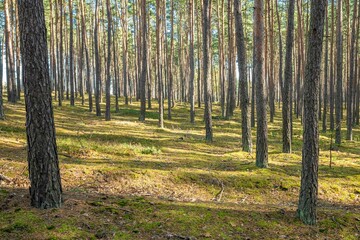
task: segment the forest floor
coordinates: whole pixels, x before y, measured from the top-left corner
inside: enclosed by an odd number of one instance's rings
[[[38,210],[30,207],[29,202],[24,102],[15,105],[5,104],[6,120],[0,122],[0,173],[9,179],[0,181],[0,239],[360,239],[360,129],[354,129],[354,141],[344,141],[340,147],[332,152],[332,168],[329,168],[331,132],[320,134],[320,148],[318,225],[305,227],[296,217],[301,170],[302,127],[299,120],[294,117],[293,154],[282,154],[281,115],[278,108],[274,123],[269,123],[269,169],[259,169],[255,167],[255,146],[252,154],[241,152],[240,112],[237,108],[234,119],[226,120],[221,118],[219,106],[214,106],[213,122],[214,142],[209,144],[204,141],[204,125],[202,121],[203,110],[196,108],[196,124],[190,124],[188,106],[178,104],[173,110],[173,120],[165,120],[165,129],[159,129],[157,125],[157,106],[153,103],[153,110],[147,110],[145,123],[138,122],[139,110],[138,104],[127,106],[121,105],[119,113],[112,112],[112,121],[106,122],[103,117],[97,117],[78,102],[76,107],[54,107],[58,149],[64,194],[64,203],[61,209]],[[253,128],[253,142],[257,139]]]

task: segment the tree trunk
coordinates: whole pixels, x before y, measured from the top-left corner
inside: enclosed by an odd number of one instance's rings
[[[327,10],[326,8],[325,17],[326,15],[325,24],[326,31],[325,40],[325,47],[324,72],[324,95],[323,93],[324,101],[324,105],[322,121],[322,131],[325,132],[326,132],[327,128],[327,115],[328,95],[328,54],[328,37],[329,39],[328,18]]]
[[[2,79],[3,73],[3,49],[4,45],[1,37],[0,40],[0,77],[1,75],[0,80],[1,78],[0,83],[0,120],[3,120],[5,118],[3,102],[3,83]]]
[[[203,0],[203,72],[204,92],[205,110],[204,115],[206,135],[206,141],[212,142],[213,138],[212,125],[212,106],[210,76],[210,69],[209,67],[210,63],[210,59],[211,25],[211,0]]]
[[[17,98],[16,95],[16,87],[15,76],[13,46],[12,28],[12,24],[10,12],[12,10],[9,5],[10,0],[6,0],[4,1],[5,23],[5,38],[6,52],[7,72],[6,70],[7,76],[7,85],[8,101],[12,103],[16,103]]]
[[[193,123],[195,122],[195,109],[194,88],[194,80],[195,74],[194,53],[194,11],[193,0],[189,0],[189,22],[190,32],[189,57],[190,76],[189,89],[190,110],[190,122]]]
[[[142,0],[141,3],[141,10],[140,8],[141,16],[141,23],[142,25],[141,32],[138,33],[141,37],[141,48],[142,56],[141,73],[139,85],[140,89],[140,99],[141,103],[139,120],[141,121],[145,121],[146,105],[146,90],[147,66],[147,53],[148,55],[147,46],[147,33],[146,35],[147,29],[146,7],[146,0]]]
[[[330,90],[330,100],[329,98],[330,104],[330,130],[334,132],[335,127],[334,112],[334,99],[335,95],[334,90],[335,79],[334,75],[335,71],[334,66],[334,45],[335,25],[335,10],[334,12],[335,5],[334,0],[332,0],[331,11],[331,18],[332,24],[331,37],[330,56]]]
[[[254,5],[254,20],[255,22],[254,27],[255,49],[254,65],[255,69],[255,74],[254,78],[256,83],[256,98],[257,132],[256,157],[256,166],[262,168],[268,167],[268,156],[267,127],[266,104],[266,99],[264,95],[264,81],[265,83],[264,74],[264,15],[264,4],[263,0],[255,0]]]
[[[320,76],[321,72],[321,66],[322,46],[325,11],[327,4],[326,0],[317,1],[313,0],[311,3],[311,12],[310,27],[308,41],[307,61],[305,73],[304,90],[304,125],[302,161],[302,167],[301,184],[298,209],[297,212],[300,219],[306,224],[312,225],[316,223],[316,212],[318,188],[318,172],[319,150],[318,114],[319,101],[318,101]]]
[[[292,68],[292,59],[294,31],[294,16],[295,0],[289,0],[288,18],[287,33],[286,45],[285,68],[284,90],[282,95],[283,103],[283,107],[282,111],[283,117],[283,153],[291,153],[291,139],[292,141],[291,134],[291,96]]]
[[[111,118],[110,107],[111,102],[110,95],[111,75],[111,58],[112,54],[111,49],[111,41],[112,35],[111,37],[112,27],[112,20],[110,4],[110,0],[106,0],[107,16],[108,23],[107,32],[107,56],[106,81],[106,105],[105,120],[110,122]]]
[[[96,0],[95,13],[95,20],[94,39],[95,56],[96,74],[96,82],[95,91],[96,111],[96,116],[101,116],[100,97],[101,99],[101,64],[99,50],[99,42],[98,38],[99,24],[99,11],[98,0]]]
[[[353,13],[352,32],[351,40],[350,53],[350,72],[348,81],[347,108],[347,137],[346,135],[347,140],[352,140],[353,114],[353,97],[355,94],[355,90],[356,88],[354,84],[355,80],[354,77],[356,69],[356,67],[354,63],[356,57],[355,52],[356,54],[355,45],[355,41],[357,37],[356,27],[357,15],[357,0],[355,0],[354,3]]]
[[[30,189],[31,205],[37,208],[49,208],[60,207],[62,203],[62,190],[57,151],[50,84],[46,33],[43,0],[23,0],[19,2],[19,17],[21,40],[21,52],[23,60],[24,74],[26,109],[26,126],[28,149],[28,153],[29,173],[31,185]]]
[[[250,152],[252,148],[251,133],[250,111],[249,100],[247,76],[246,55],[245,38],[242,18],[241,9],[241,5],[240,0],[234,0],[234,12],[235,18],[236,36],[236,40],[238,60],[238,68],[240,76],[239,80],[240,90],[240,98],[242,126],[242,147],[243,151]]]
[[[157,71],[158,91],[159,113],[159,121],[158,123],[160,128],[164,128],[163,115],[164,110],[163,106],[164,102],[163,101],[163,57],[162,59],[163,54],[162,53],[163,41],[162,37],[163,35],[162,30],[163,32],[163,23],[162,12],[161,10],[163,2],[161,0],[157,0],[156,3],[156,33],[157,55]]]
[[[336,128],[335,139],[335,143],[339,145],[341,144],[341,126],[342,98],[342,94],[343,60],[343,49],[342,26],[342,0],[338,0],[337,13],[337,28],[336,39],[337,57],[336,61],[337,65],[336,68],[337,72],[336,91],[335,111],[336,117],[336,125],[335,130]]]
[[[69,48],[70,52],[69,61],[70,72],[69,70],[70,77],[69,82],[70,80],[70,105],[73,106],[75,105],[74,86],[74,63],[73,44],[74,40],[73,39],[73,17],[72,4],[72,0],[69,0],[69,6],[70,24],[70,37]]]

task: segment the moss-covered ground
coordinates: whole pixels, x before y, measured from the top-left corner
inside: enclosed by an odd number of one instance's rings
[[[293,137],[293,154],[282,154],[281,114],[278,110],[274,123],[269,123],[269,169],[259,169],[255,167],[255,148],[252,154],[241,152],[240,112],[237,108],[234,119],[226,120],[220,117],[220,108],[214,105],[213,122],[214,142],[209,144],[204,141],[204,125],[202,121],[203,109],[196,109],[196,124],[190,124],[188,106],[179,103],[174,107],[172,120],[165,120],[165,129],[159,129],[157,125],[157,107],[153,101],[153,110],[147,110],[146,120],[143,124],[138,121],[139,107],[137,103],[127,106],[121,104],[119,113],[112,111],[112,121],[106,122],[103,117],[97,117],[78,102],[76,107],[64,106],[54,107],[60,165],[64,195],[64,203],[61,209],[39,210],[29,207],[27,160],[24,103],[6,104],[6,119],[0,122],[0,173],[11,181],[0,181],[0,239],[360,239],[360,129],[354,128],[354,141],[344,141],[340,147],[332,147],[332,167],[329,168],[331,132],[321,133],[320,140],[319,194],[318,221],[317,226],[305,226],[295,217],[300,183],[301,165],[302,131],[301,121],[294,116]],[[257,139],[253,128],[253,142]]]

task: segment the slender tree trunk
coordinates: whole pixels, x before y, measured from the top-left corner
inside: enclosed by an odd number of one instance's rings
[[[69,72],[70,76],[69,82],[70,80],[70,105],[73,106],[75,105],[74,86],[74,61],[73,46],[74,42],[73,37],[73,17],[72,4],[72,0],[69,0],[69,6],[70,24],[70,30],[69,51],[70,49],[69,58],[69,65],[70,69]]]
[[[9,5],[11,2],[11,0],[4,0],[5,23],[5,38],[6,52],[7,72],[6,70],[7,76],[7,85],[8,101],[12,103],[16,103],[17,98],[16,95],[16,88],[15,75],[14,62],[13,39],[12,34],[13,36],[12,26],[11,15],[12,7],[11,9]]]
[[[141,49],[142,55],[141,74],[139,88],[140,86],[140,99],[141,103],[139,120],[141,121],[145,121],[146,105],[146,93],[145,86],[146,88],[147,68],[147,56],[148,52],[147,47],[147,33],[146,35],[147,30],[146,5],[146,0],[142,0],[141,3],[141,20],[142,28],[140,33],[139,31],[139,35],[141,35]]]
[[[110,0],[106,0],[107,16],[108,23],[107,32],[107,56],[106,81],[106,103],[105,120],[110,122],[111,118],[110,107],[111,102],[110,95],[111,75],[111,58],[112,54],[111,49],[111,43],[112,35],[111,37],[112,27],[112,20],[110,4]]]
[[[234,12],[235,18],[236,36],[236,40],[238,60],[238,68],[240,76],[239,80],[240,88],[240,92],[239,94],[241,98],[240,101],[241,108],[242,128],[242,147],[243,151],[250,152],[252,148],[251,133],[250,112],[248,88],[247,76],[246,55],[245,39],[244,30],[241,11],[241,5],[240,0],[234,0]]]
[[[256,166],[262,168],[268,167],[268,156],[267,127],[266,104],[266,99],[264,95],[264,85],[265,81],[264,76],[264,4],[263,0],[255,0],[254,5],[254,20],[255,22],[254,27],[255,49],[255,60],[254,64],[255,70],[256,92],[256,102],[257,124],[257,133],[256,156]]]
[[[156,34],[157,54],[157,58],[156,56],[157,62],[158,91],[159,113],[159,121],[158,123],[160,128],[164,128],[163,115],[164,108],[163,106],[164,102],[163,101],[163,60],[162,56],[163,56],[162,52],[163,42],[162,35],[163,25],[162,12],[161,10],[163,2],[161,0],[157,0],[156,3]]]
[[[285,69],[284,91],[283,92],[283,110],[282,108],[283,116],[283,153],[291,153],[291,139],[292,141],[291,132],[291,96],[292,68],[292,59],[294,31],[294,16],[295,0],[289,0],[288,18],[287,33],[286,46]]]
[[[234,52],[233,41],[234,37],[233,30],[233,23],[234,21],[232,9],[233,4],[232,3],[233,0],[228,0],[228,69],[228,96],[227,107],[226,116],[227,118],[232,117],[236,106],[235,78],[234,71],[235,67],[233,63],[233,58]]]
[[[356,28],[357,14],[357,0],[355,0],[354,3],[353,13],[352,32],[350,48],[350,72],[348,81],[347,108],[347,137],[346,135],[347,140],[352,140],[353,114],[353,97],[355,94],[354,77],[356,69],[356,67],[354,63],[356,56],[355,43],[357,36]]]
[[[63,7],[62,0],[59,0],[58,7],[59,7],[60,15],[60,19],[59,26],[60,24],[59,49],[60,47],[59,54],[59,63],[60,61],[59,68],[60,66],[59,73],[59,78],[58,85],[59,83],[58,90],[59,91],[58,98],[58,105],[61,106],[62,106],[62,101],[64,98],[64,73],[63,54]]]
[[[168,94],[168,118],[170,121],[172,117],[171,114],[171,109],[173,105],[173,84],[174,74],[173,63],[174,43],[174,0],[171,0],[171,15],[170,19],[171,23],[171,33],[170,48],[169,61],[168,59],[169,69],[169,75]]]
[[[18,6],[18,2],[16,1],[14,2],[15,8],[15,16],[16,24],[15,22],[16,41],[16,77],[17,81],[16,85],[17,89],[16,93],[17,99],[18,100],[22,99],[21,98],[21,76],[20,65],[21,61],[20,50],[20,40],[19,25]],[[51,22],[51,28],[53,24]],[[51,19],[52,21],[52,17],[51,15]],[[52,5],[51,2],[50,5]]]
[[[21,52],[23,60],[24,74],[26,109],[26,127],[28,147],[28,153],[29,173],[31,185],[30,189],[31,205],[37,208],[49,208],[60,207],[62,203],[62,190],[57,150],[53,113],[47,50],[46,31],[43,0],[23,0],[19,2],[19,17],[21,40]]]
[[[213,139],[212,124],[212,101],[211,97],[210,70],[209,66],[210,64],[210,59],[211,25],[211,0],[203,0],[203,72],[204,92],[205,110],[204,115],[206,135],[206,140],[211,143]]]
[[[318,112],[319,103],[318,101],[320,76],[321,72],[321,65],[322,47],[323,33],[325,14],[325,9],[328,5],[326,0],[317,1],[313,0],[311,2],[311,10],[310,29],[308,37],[308,42],[307,61],[305,73],[304,90],[304,139],[302,159],[302,167],[301,184],[298,209],[297,212],[300,219],[306,224],[312,225],[316,223],[316,212],[318,189],[318,172],[319,150]]]
[[[85,10],[83,0],[80,0],[81,15],[82,35],[82,42],[83,48],[85,52],[86,67],[87,71],[86,72],[87,83],[87,87],[89,106],[89,110],[91,113],[93,109],[92,92],[92,81],[90,75],[91,75],[90,70],[90,64],[89,53],[87,45],[86,31],[85,14]]]
[[[342,0],[338,0],[337,4],[337,31],[336,36],[337,58],[336,62],[337,64],[336,68],[337,72],[336,93],[335,109],[336,119],[336,127],[335,140],[336,144],[340,145],[341,143],[341,128],[342,96],[342,88],[343,66],[343,48],[342,27]]]
[[[328,18],[328,12],[326,7],[325,16],[326,16],[325,23],[326,32],[325,39],[325,47],[324,72],[324,105],[322,121],[322,131],[325,132],[326,132],[327,128],[327,115],[328,95],[328,54],[328,40],[329,36]]]
[[[125,101],[125,105],[128,105],[129,101],[128,96],[128,87],[129,83],[128,78],[128,43],[127,36],[128,32],[127,17],[127,0],[123,0],[122,3],[123,4],[122,8],[123,12],[122,16],[123,34],[122,42],[123,46],[123,54],[122,58],[123,64],[123,77],[124,89],[123,87]]]
[[[3,40],[4,39],[0,38],[0,80],[1,78],[0,83],[0,120],[3,120],[5,118],[3,102],[3,82],[2,78],[3,74],[3,46],[4,48]]]
[[[219,76],[221,93],[220,94],[220,100],[222,117],[225,117],[225,111],[226,113],[225,104],[226,95],[225,92],[225,65],[224,67],[225,62],[224,55],[224,0],[218,0],[218,17],[219,21],[218,22],[219,42]]]
[[[195,109],[194,88],[195,69],[194,58],[194,11],[193,0],[189,0],[189,23],[190,33],[189,56],[190,78],[189,89],[190,109],[190,122],[193,123],[195,122]]]
[[[335,23],[335,12],[334,10],[335,6],[334,0],[332,0],[331,11],[331,29],[332,27],[331,33],[331,37],[330,56],[330,95],[329,93],[330,100],[329,98],[330,104],[330,130],[334,132],[335,127],[334,110],[334,99],[335,95],[334,90],[335,79],[334,72],[335,74],[334,63],[334,47]]]
[[[94,39],[95,58],[96,72],[96,82],[95,91],[96,111],[96,116],[101,116],[100,100],[101,96],[101,63],[99,49],[99,39],[98,35],[99,27],[99,5],[98,0],[96,0],[95,13],[95,20]]]

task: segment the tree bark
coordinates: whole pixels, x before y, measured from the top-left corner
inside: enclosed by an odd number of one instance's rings
[[[70,77],[69,82],[70,80],[70,105],[73,106],[75,105],[74,86],[74,59],[73,48],[74,43],[73,36],[73,17],[72,4],[72,0],[69,0],[69,6],[70,24],[70,30],[69,51],[69,65],[70,69],[69,71]]]
[[[110,122],[111,118],[110,107],[111,102],[110,95],[111,75],[111,58],[112,54],[111,49],[111,43],[112,35],[111,37],[112,27],[112,20],[110,4],[110,0],[106,0],[107,16],[108,23],[107,32],[107,39],[108,37],[107,44],[107,56],[106,81],[106,86],[105,84],[106,90],[106,103],[105,120]]]
[[[325,24],[326,31],[325,40],[325,50],[324,69],[324,95],[323,93],[324,101],[324,105],[322,121],[322,131],[325,132],[327,131],[327,117],[328,97],[328,81],[329,83],[328,76],[328,51],[328,40],[329,36],[328,17],[328,12],[326,8],[325,17],[326,15]]]
[[[239,95],[240,95],[241,114],[242,132],[242,149],[247,152],[251,152],[252,148],[251,133],[250,110],[250,103],[248,87],[247,75],[245,38],[241,10],[241,5],[240,0],[234,0],[234,12],[235,18],[236,36],[236,40],[238,60],[239,79],[240,91]]]
[[[347,140],[352,140],[353,134],[352,135],[353,119],[353,97],[355,94],[355,90],[356,88],[354,84],[355,80],[354,78],[356,69],[356,67],[354,64],[356,56],[355,43],[357,36],[356,26],[357,16],[357,0],[355,0],[354,3],[353,13],[352,32],[351,36],[350,53],[350,72],[348,81],[347,98],[347,137],[346,135]]]
[[[101,63],[99,51],[99,41],[98,37],[99,25],[99,12],[98,14],[99,9],[98,2],[100,0],[96,0],[95,13],[95,20],[94,39],[95,61],[96,69],[96,82],[95,91],[96,111],[96,116],[101,116],[100,97],[101,99]]]
[[[4,0],[5,23],[5,38],[6,52],[7,72],[6,70],[7,76],[7,85],[8,101],[12,103],[16,103],[17,98],[16,95],[16,87],[15,76],[13,47],[12,26],[11,16],[10,11],[13,11],[12,10],[8,4],[12,1],[10,0]]]
[[[336,91],[335,112],[336,116],[335,137],[335,143],[339,145],[341,144],[341,119],[342,113],[342,95],[343,61],[343,49],[342,26],[342,0],[338,0],[337,4],[337,28],[336,39],[337,57],[336,61],[337,65],[336,68],[337,72]]]
[[[195,106],[194,85],[195,79],[194,81],[195,75],[194,52],[194,6],[193,0],[189,0],[189,23],[190,31],[189,56],[190,79],[189,86],[189,91],[190,111],[190,122],[193,123],[195,122]]]
[[[255,74],[254,78],[256,83],[256,98],[257,132],[256,157],[256,166],[262,168],[268,167],[268,156],[267,127],[266,104],[266,99],[264,95],[264,81],[265,83],[264,74],[264,9],[264,4],[263,0],[254,0],[254,20],[255,22],[254,27],[255,49],[254,65],[255,69]]]
[[[26,126],[28,149],[29,174],[31,183],[30,191],[31,205],[37,208],[49,208],[60,207],[62,203],[62,190],[58,159],[55,132],[52,103],[49,72],[45,22],[43,0],[23,0],[19,2],[19,15],[21,42],[21,53],[23,58],[26,110]]]
[[[142,52],[142,58],[140,82],[139,86],[140,88],[140,99],[141,103],[139,120],[141,121],[145,121],[146,105],[146,92],[145,87],[146,89],[147,68],[147,53],[148,55],[147,46],[147,33],[146,35],[147,29],[146,7],[146,0],[142,0],[141,3],[141,22],[142,26],[141,31],[139,34],[141,35],[141,47],[140,51]]]
[[[283,153],[291,153],[291,139],[292,141],[291,132],[291,102],[291,93],[292,71],[292,55],[293,49],[294,27],[294,16],[295,0],[289,0],[288,18],[287,33],[286,45],[285,68],[284,90],[282,95],[283,103],[283,107],[282,111],[283,117]]]
[[[206,141],[211,142],[213,141],[212,122],[212,106],[210,76],[210,69],[209,67],[210,63],[210,59],[211,25],[211,0],[203,0],[203,71],[204,93],[204,98],[205,110],[204,115],[206,135]]]
[[[298,208],[297,212],[300,219],[306,224],[312,225],[316,223],[317,214],[316,213],[318,189],[318,172],[319,150],[318,112],[319,102],[319,86],[321,70],[321,64],[323,32],[325,15],[325,9],[328,1],[324,0],[319,1],[311,0],[311,15],[308,42],[307,60],[305,72],[304,91],[304,129],[303,138],[302,167],[301,184]]]

